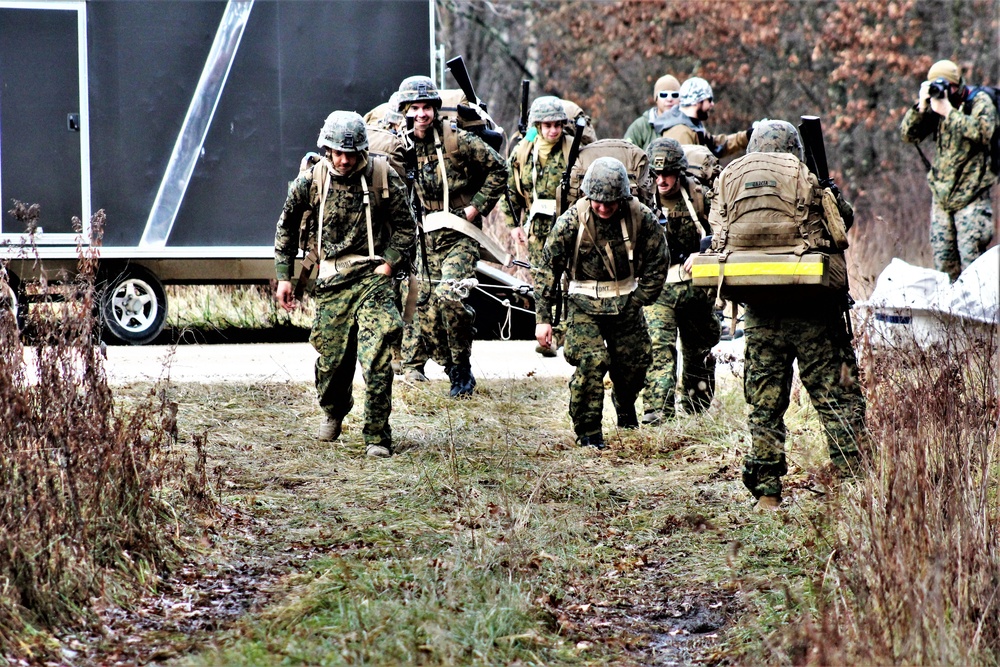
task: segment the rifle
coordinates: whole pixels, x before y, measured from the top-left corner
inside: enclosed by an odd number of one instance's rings
[[[799,128],[803,143],[807,167],[818,179],[821,187],[834,187],[834,182],[830,179],[820,118],[816,116],[801,116],[801,122]]]
[[[480,108],[484,113],[488,113],[486,103],[477,96],[463,56],[459,55],[446,62],[447,67],[470,103]],[[484,122],[483,125],[475,127],[472,131],[495,150],[499,152],[504,140],[503,134],[487,126]],[[463,105],[458,105],[457,112],[465,121],[476,121],[481,120],[478,114],[474,110],[468,109],[463,113]]]
[[[575,120],[575,131],[569,154],[567,158],[567,164],[561,180],[560,191],[560,207],[558,213],[562,214],[568,209],[569,203],[570,175],[578,159],[583,137],[583,131],[586,126],[586,119],[583,115]],[[562,276],[555,276],[555,310],[553,318],[553,326],[557,326],[561,318],[563,302],[562,283]]]
[[[521,137],[525,137],[528,129],[529,109],[530,79],[523,79],[521,83],[521,91],[520,114],[518,124],[518,131]]]
[[[407,115],[406,124],[407,147],[405,153],[405,163],[408,198],[416,224],[419,246],[419,261],[423,264],[422,268],[425,277],[429,278],[430,274],[427,262],[426,239],[422,224],[422,215],[423,211],[416,187],[417,161],[416,150],[413,141],[413,133],[414,117]],[[414,266],[414,273],[419,273],[419,267]]]
[[[569,197],[570,176],[573,168],[579,156],[583,135],[583,131],[586,126],[586,120],[582,115],[575,120],[575,131],[569,154],[567,158],[567,164],[561,180],[561,190],[559,214],[565,212],[569,205],[568,197]]]
[[[486,105],[476,94],[467,68],[464,62],[463,56],[459,55],[446,62],[446,66],[453,76],[469,102],[477,106],[486,111]]]
[[[839,198],[839,190],[832,178],[830,178],[820,118],[816,116],[801,116],[801,123],[799,129],[801,135],[808,169],[817,177],[821,188],[830,188],[834,195]],[[850,316],[850,310],[854,302],[850,295],[845,276],[844,322],[849,339],[853,339],[853,329]],[[846,219],[845,224],[849,229],[850,225]]]

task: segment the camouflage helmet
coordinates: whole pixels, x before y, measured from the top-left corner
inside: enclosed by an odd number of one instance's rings
[[[713,93],[712,88],[705,79],[698,77],[693,77],[686,80],[680,87],[680,106],[692,106],[703,100],[713,98]]]
[[[334,111],[327,117],[319,134],[317,145],[321,148],[328,148],[342,152],[355,152],[367,150],[369,144],[363,118],[355,112],[341,111]]]
[[[784,152],[794,155],[804,161],[804,152],[801,138],[797,129],[789,122],[778,120],[765,120],[757,123],[751,135],[746,151],[747,153],[758,152]]]
[[[397,110],[401,113],[405,113],[408,106],[416,102],[428,102],[436,108],[440,108],[442,104],[441,96],[436,86],[430,77],[418,75],[409,77],[402,81],[398,91],[394,94],[397,102]]]
[[[632,198],[628,174],[624,164],[615,158],[609,157],[602,157],[595,160],[587,170],[581,184],[581,189],[585,197],[592,201],[603,203],[609,203]]]
[[[394,91],[390,96],[387,102],[387,109],[380,122],[380,125],[385,128],[398,128],[405,125],[405,119],[399,110],[399,93]]]
[[[667,172],[672,173],[678,173],[687,169],[688,163],[683,147],[676,139],[662,137],[653,141],[647,148],[650,172],[655,173]]]
[[[568,116],[562,101],[560,98],[552,96],[543,96],[535,99],[532,103],[529,110],[529,125],[534,125],[543,122],[564,122],[568,121]]]

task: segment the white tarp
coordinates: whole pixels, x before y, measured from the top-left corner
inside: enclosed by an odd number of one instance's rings
[[[942,341],[948,330],[957,327],[985,330],[1000,323],[1000,247],[992,247],[962,273],[955,283],[950,283],[947,274],[930,269],[914,266],[895,258],[878,277],[874,291],[868,300],[858,305],[869,313],[873,330],[873,342],[901,343],[910,340],[924,345]]]

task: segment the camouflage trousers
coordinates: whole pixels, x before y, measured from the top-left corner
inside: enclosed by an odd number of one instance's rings
[[[677,382],[678,334],[683,352],[683,405],[688,412],[694,414],[702,412],[708,408],[714,395],[716,361],[710,350],[720,341],[721,326],[714,312],[714,297],[705,289],[693,286],[690,281],[666,284],[657,301],[643,309],[647,321],[652,348],[652,361],[647,371],[642,397],[645,412],[659,412],[665,420],[675,417],[675,398]]]
[[[392,438],[389,420],[392,392],[391,347],[401,336],[402,320],[397,308],[391,278],[372,273],[350,283],[337,285],[332,288],[317,288],[313,295],[316,300],[316,313],[309,341],[319,354],[315,367],[315,380],[320,407],[332,418],[342,418],[353,408],[353,380],[356,366],[359,361],[366,386],[365,395],[363,439],[365,443],[391,447]]]
[[[565,360],[575,368],[569,383],[570,395],[569,412],[577,438],[602,434],[602,420],[605,391],[603,378],[609,374],[613,387],[613,401],[619,416],[630,411],[634,414],[634,405],[645,379],[646,369],[651,359],[650,342],[645,320],[641,308],[629,306],[619,315],[592,315],[584,312],[571,301],[568,308],[564,349]]]
[[[528,236],[527,247],[533,285],[541,293],[541,273],[538,267],[542,267],[544,245],[551,230],[554,222],[553,218],[543,215],[537,215],[532,219]],[[555,348],[559,347],[564,336],[564,327],[561,323],[553,326],[553,343]]]
[[[474,330],[475,310],[464,302],[462,294],[451,283],[474,277],[479,256],[479,244],[471,238],[447,230],[428,234],[426,238],[427,258],[426,263],[429,274],[429,282],[423,282],[413,324],[404,339],[404,365],[415,367],[420,359],[432,358],[445,368],[470,362]]]
[[[761,314],[747,306],[745,322],[746,339],[744,393],[750,407],[749,424],[752,441],[751,452],[744,458],[743,481],[754,497],[781,495],[781,477],[788,473],[784,448],[786,429],[783,417],[789,405],[793,374],[793,361],[798,361],[799,375],[823,426],[831,460],[842,473],[856,472],[859,461],[859,441],[864,438],[866,404],[861,390],[856,357],[846,330],[842,312],[833,307],[811,316]]]
[[[930,241],[933,254],[935,269],[948,274],[953,282],[957,279],[961,272],[985,251],[994,234],[994,225],[991,200],[987,190],[984,195],[958,211],[945,212],[935,200],[932,205],[931,214]]]

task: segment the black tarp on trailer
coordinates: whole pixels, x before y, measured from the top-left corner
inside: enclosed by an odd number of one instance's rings
[[[42,203],[45,232],[71,233],[70,219],[102,208],[107,212],[106,246],[162,245],[183,247],[269,246],[287,185],[304,153],[315,148],[315,137],[325,115],[336,108],[364,112],[384,101],[404,77],[431,70],[431,14],[427,0],[302,0],[257,2],[167,1],[103,2],[0,2],[0,196],[6,209],[12,199]],[[243,23],[228,34],[230,50],[213,51],[234,15]],[[20,233],[5,213],[0,232]],[[78,50],[81,34],[86,34],[87,51]],[[205,122],[204,138],[191,127]],[[193,168],[187,175],[182,167],[187,160]],[[151,235],[147,224],[161,226]],[[155,201],[159,217],[150,215]]]

